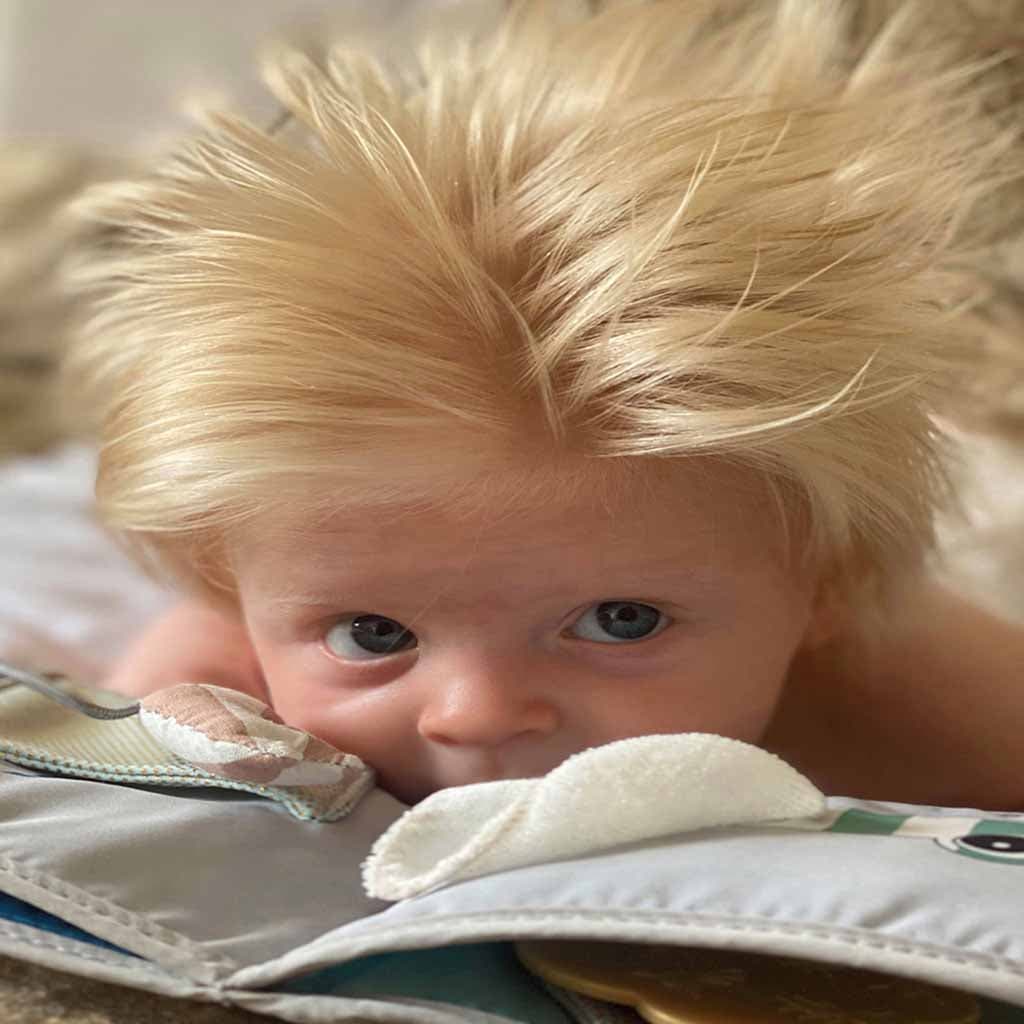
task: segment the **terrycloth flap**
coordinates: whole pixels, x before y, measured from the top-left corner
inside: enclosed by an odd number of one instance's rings
[[[408,811],[378,840],[364,866],[364,884],[371,897],[394,900],[416,895],[442,884],[521,866],[585,854],[631,842],[716,826],[813,817],[825,811],[825,797],[810,782],[781,759],[749,744],[711,734],[692,733],[627,739],[574,755],[543,778],[492,782],[441,790]]]

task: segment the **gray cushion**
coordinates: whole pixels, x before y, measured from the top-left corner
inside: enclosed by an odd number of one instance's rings
[[[497,1020],[414,1001],[373,1002],[371,1018],[364,1001],[268,992],[309,971],[385,952],[520,938],[570,937],[674,943],[787,954],[902,974],[1024,1005],[1024,851],[1024,817],[831,800],[836,821],[828,831],[751,827],[715,829],[619,848],[589,857],[531,866],[459,883],[390,906],[363,895],[359,867],[375,839],[406,809],[381,790],[369,794],[348,818],[329,824],[297,821],[277,804],[233,792],[153,789],[65,778],[4,765],[0,776],[0,889],[137,956],[61,940],[59,949],[31,929],[7,930],[2,951],[81,973],[174,994],[227,1001],[295,1020]]]

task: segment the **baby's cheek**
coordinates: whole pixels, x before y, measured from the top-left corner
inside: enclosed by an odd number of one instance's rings
[[[377,694],[360,691],[346,691],[335,685],[302,676],[274,676],[268,676],[268,689],[276,712],[287,724],[310,733],[344,752],[353,754],[376,766],[391,751],[408,739],[401,734],[401,715]]]
[[[329,734],[337,732],[339,721],[345,720],[339,713],[338,703],[341,692],[324,671],[322,666],[305,651],[293,645],[270,645],[257,649],[268,693],[275,712],[290,726],[309,732],[337,746]]]
[[[344,750],[348,734],[352,732],[353,716],[345,714],[344,702],[330,688],[292,679],[268,680],[268,688],[276,712],[287,724],[308,732]]]
[[[608,739],[658,733],[706,732],[756,743],[770,719],[782,687],[785,674],[784,663],[777,656],[756,664],[741,654],[727,649],[693,653],[677,670],[652,679],[640,679],[616,692],[607,693],[599,706]]]

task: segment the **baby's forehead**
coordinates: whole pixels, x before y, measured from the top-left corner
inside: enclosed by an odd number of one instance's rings
[[[549,501],[487,501],[486,492],[469,505],[443,501],[365,505],[343,502],[307,507],[283,503],[254,518],[234,534],[230,546],[235,569],[260,570],[269,586],[278,574],[337,575],[382,582],[388,579],[432,581],[453,573],[496,576],[510,582],[536,579],[538,572],[551,575],[582,572],[653,575],[669,567],[706,575],[711,572],[738,571],[767,559],[779,532],[758,492],[699,472],[678,480],[653,477],[638,483],[634,490],[579,492],[570,496],[552,495]]]
[[[599,478],[567,482],[551,480],[549,487],[532,480],[519,489],[496,473],[478,483],[421,493],[412,492],[389,501],[360,500],[340,488],[324,487],[318,493],[310,488],[291,499],[270,501],[235,533],[241,538],[258,536],[286,543],[310,537],[334,538],[341,545],[358,544],[363,537],[379,535],[422,544],[437,538],[470,536],[499,543],[505,538],[542,540],[635,531],[646,523],[653,527],[669,521],[691,529],[722,527],[729,521],[743,519],[763,508],[765,493],[752,483],[694,466],[680,468],[672,473],[634,475],[627,479]]]
[[[256,517],[260,529],[348,533],[376,529],[406,529],[434,523],[483,531],[493,527],[513,526],[557,528],[561,523],[586,519],[615,521],[634,517],[638,511],[669,509],[691,521],[706,517],[721,518],[723,512],[757,514],[772,503],[765,475],[760,471],[713,457],[670,458],[553,459],[548,463],[518,459],[484,460],[472,467],[452,467],[438,464],[429,477],[387,477],[381,480],[357,481],[333,478],[328,472],[284,489],[269,488]]]

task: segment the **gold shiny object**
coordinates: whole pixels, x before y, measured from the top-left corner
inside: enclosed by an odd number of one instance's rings
[[[980,1007],[974,995],[872,972],[802,960],[727,951],[622,943],[581,941],[532,941],[517,943],[517,953],[526,967],[547,981],[593,998],[631,1006],[650,1024],[972,1024],[980,1020]]]

